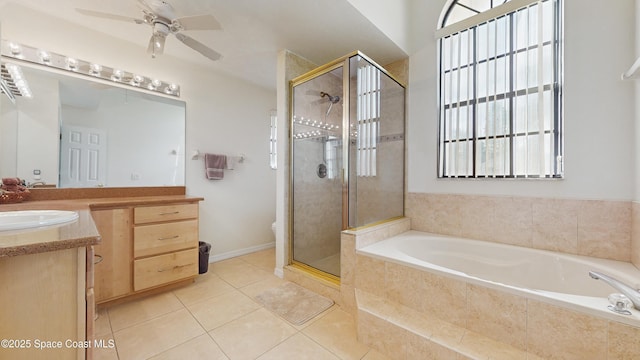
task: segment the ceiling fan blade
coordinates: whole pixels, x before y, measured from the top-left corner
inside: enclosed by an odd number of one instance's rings
[[[96,11],[78,8],[74,9],[81,14],[91,16],[103,18],[122,21],[131,22],[138,24],[144,24],[145,22],[144,20],[113,14]]]
[[[179,40],[196,51],[200,53],[206,57],[214,61],[219,60],[222,56],[222,55],[203,44],[190,37],[185,35],[181,33],[176,33],[175,36]]]
[[[206,15],[202,15],[188,16],[175,19],[174,22],[179,23],[183,30],[221,30],[222,28],[220,24],[217,20],[213,15],[208,14]]]

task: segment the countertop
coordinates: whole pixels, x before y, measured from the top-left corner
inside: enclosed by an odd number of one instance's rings
[[[29,210],[72,210],[78,212],[79,218],[74,222],[63,224],[30,229],[6,231],[0,231],[0,257],[17,256],[100,244],[101,239],[91,215],[91,210],[135,206],[161,205],[165,203],[189,203],[202,201],[204,198],[182,195],[148,196],[133,197],[60,200],[27,201],[19,204],[0,204],[0,211]]]

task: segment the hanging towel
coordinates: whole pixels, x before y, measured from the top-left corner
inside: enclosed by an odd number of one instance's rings
[[[210,180],[219,180],[223,179],[224,175],[224,170],[227,165],[227,158],[225,155],[211,154],[206,153],[204,161],[205,163],[205,168],[206,178]]]

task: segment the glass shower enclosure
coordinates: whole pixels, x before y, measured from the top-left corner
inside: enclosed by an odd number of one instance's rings
[[[291,162],[290,251],[292,264],[319,274],[331,280],[340,281],[340,239],[342,230],[364,226],[404,215],[405,153],[405,88],[383,69],[360,52],[355,52],[303,75],[291,81]]]

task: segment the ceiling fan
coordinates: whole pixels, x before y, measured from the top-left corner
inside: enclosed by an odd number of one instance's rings
[[[198,41],[182,33],[182,31],[197,30],[221,30],[221,26],[214,16],[209,14],[182,17],[178,18],[175,14],[173,7],[167,2],[162,0],[136,0],[142,9],[143,15],[141,19],[79,8],[75,10],[84,15],[149,25],[153,28],[147,51],[153,58],[163,53],[165,42],[167,35],[172,34],[184,44],[208,58],[214,61],[221,59],[221,54],[210,48]]]

